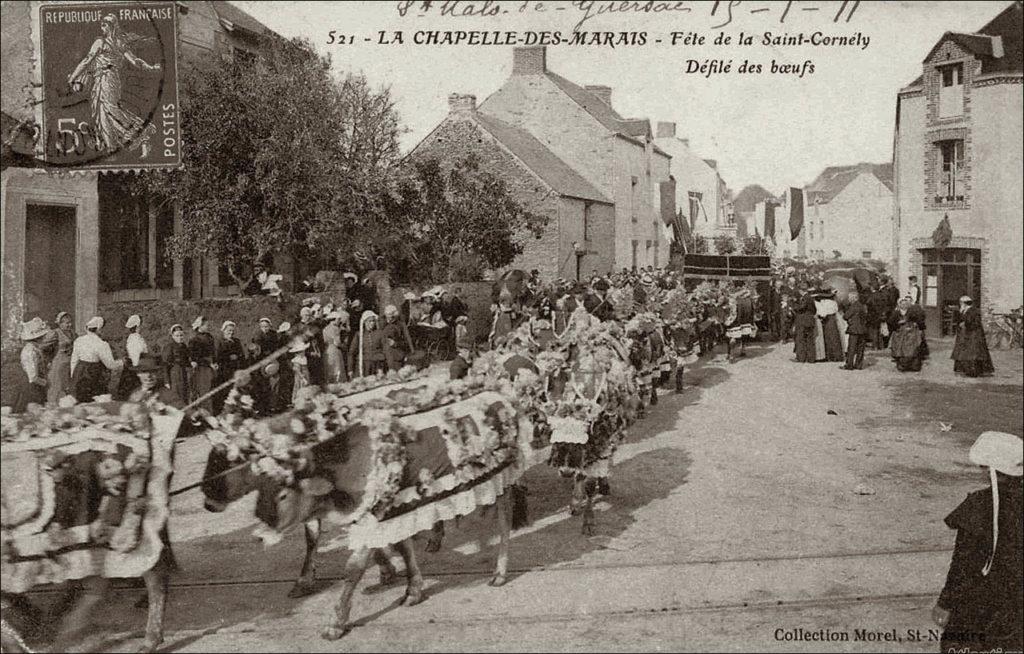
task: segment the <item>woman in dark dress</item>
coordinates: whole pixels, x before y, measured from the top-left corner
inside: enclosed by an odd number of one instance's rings
[[[954,550],[944,587],[932,612],[934,621],[943,629],[940,651],[1021,651],[1024,646],[1024,594],[1021,580],[1024,573],[1022,534],[1024,523],[1024,506],[1022,490],[1024,447],[1019,436],[996,432],[984,432],[968,454],[972,462],[989,468],[990,487],[970,494],[944,521],[957,532]]]
[[[824,360],[832,362],[842,362],[845,358],[841,335],[839,330],[837,317],[839,310],[838,304],[835,300],[835,290],[822,290],[815,298],[817,315],[821,323],[822,335],[824,350]]]
[[[235,337],[236,324],[229,320],[223,323],[221,328],[222,338],[216,343],[215,354],[215,360],[218,366],[217,374],[215,378],[215,386],[230,380],[234,377],[234,373],[245,367],[246,363],[245,349],[240,340]],[[225,388],[214,396],[213,405],[215,413],[219,413],[231,388]]]
[[[993,373],[994,369],[985,336],[980,313],[969,296],[962,296],[960,300],[960,309],[957,317],[958,323],[955,345],[951,357],[954,361],[954,371],[972,377]]]
[[[816,349],[815,345],[817,316],[815,303],[813,297],[804,286],[801,290],[801,296],[796,305],[794,322],[795,332],[795,347],[796,361],[803,363],[816,363]]]
[[[188,347],[185,342],[184,331],[181,325],[175,324],[170,329],[171,341],[165,348],[164,353],[168,385],[171,391],[181,402],[183,406],[189,402],[189,388],[188,377],[191,367],[191,359]]]
[[[890,348],[892,357],[896,363],[898,372],[917,372],[921,370],[922,364],[921,348],[923,328],[920,321],[912,310],[914,306],[908,296],[899,302],[897,309],[892,314],[890,322],[896,326],[890,338]]]
[[[192,370],[191,389],[191,402],[208,393],[213,387],[214,374],[218,366],[215,360],[215,345],[213,337],[209,332],[208,320],[202,316],[198,316],[193,322],[191,326],[195,334],[188,344]],[[208,411],[212,410],[212,403],[208,398],[199,406]]]

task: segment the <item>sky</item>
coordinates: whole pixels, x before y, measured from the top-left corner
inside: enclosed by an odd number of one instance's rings
[[[839,22],[833,20],[845,3],[837,1],[803,2],[723,1],[712,16],[713,2],[681,2],[684,10],[660,13],[596,13],[599,8],[624,3],[503,0],[449,3],[450,14],[442,16],[440,0],[423,13],[419,1],[402,16],[398,9],[408,3],[389,0],[377,2],[337,2],[235,1],[237,5],[285,37],[303,36],[331,58],[338,75],[361,71],[374,86],[390,86],[402,121],[409,131],[401,139],[404,152],[412,148],[446,116],[448,93],[474,93],[480,102],[499,88],[511,73],[512,45],[415,45],[414,33],[426,30],[535,31],[558,31],[567,38],[588,7],[591,15],[578,29],[588,32],[647,32],[645,46],[550,46],[547,53],[547,68],[581,85],[599,84],[613,87],[612,105],[622,116],[677,122],[677,132],[702,157],[717,160],[725,182],[734,190],[758,183],[776,194],[788,186],[808,185],[825,166],[891,161],[896,92],[921,74],[921,62],[945,31],[974,32],[998,14],[1010,2],[848,2]],[[868,42],[867,46],[763,45],[765,33],[809,38],[814,32]],[[722,74],[687,73],[688,60],[732,60],[731,72]],[[705,38],[704,45],[670,44],[671,32],[694,33]],[[771,74],[771,64],[792,64],[805,72],[810,60],[814,73]],[[395,29],[403,32],[404,44],[378,44],[380,30],[393,42]],[[764,66],[761,74],[739,73],[744,59]],[[332,32],[355,37],[355,43],[330,43]],[[497,16],[452,14],[497,7]],[[736,45],[741,33],[755,36],[753,45]],[[719,33],[733,38],[730,45],[713,44]],[[731,5],[731,23],[721,26]]]

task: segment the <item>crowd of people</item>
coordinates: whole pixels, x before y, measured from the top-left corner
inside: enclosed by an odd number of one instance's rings
[[[357,377],[397,370],[408,364],[421,365],[413,335],[419,329],[439,334],[434,338],[453,341],[465,331],[468,308],[459,295],[460,289],[446,290],[438,286],[418,296],[407,292],[400,306],[386,305],[378,315],[376,294],[351,273],[346,273],[347,298],[335,304],[305,299],[293,319],[276,323],[267,317],[258,318],[251,342],[243,343],[237,335],[238,325],[231,319],[214,326],[206,316],[197,315],[189,325],[175,324],[169,328],[169,341],[158,351],[143,338],[143,316],[131,315],[125,324],[124,358],[116,358],[110,343],[102,337],[106,321],[98,315],[87,322],[85,334],[76,335],[71,317],[65,311],[58,314],[52,327],[38,316],[21,325],[20,380],[12,402],[14,412],[23,412],[29,404],[56,406],[67,396],[80,403],[108,396],[116,400],[129,400],[143,385],[139,373],[157,372],[170,405],[181,407],[194,403],[213,413],[219,413],[237,372],[244,371],[259,403],[258,412],[269,415],[285,410],[305,386],[341,383]]]
[[[762,287],[742,280],[705,282],[685,291],[681,271],[648,267],[575,282],[563,279],[544,282],[537,271],[495,284],[486,344],[473,342],[467,327],[469,309],[458,287],[449,291],[439,286],[420,294],[406,293],[400,305],[385,305],[379,313],[376,292],[353,273],[345,273],[346,299],[334,304],[307,299],[292,320],[277,323],[265,317],[258,320],[256,334],[247,345],[236,336],[237,324],[229,319],[214,327],[205,316],[197,316],[188,326],[173,324],[163,351],[153,352],[142,335],[143,316],[132,315],[126,323],[125,357],[118,360],[102,334],[106,320],[98,316],[87,321],[85,334],[75,335],[70,315],[61,311],[51,327],[38,317],[22,324],[21,382],[14,396],[14,410],[23,411],[30,403],[56,405],[67,395],[82,403],[104,395],[126,400],[141,386],[139,375],[143,355],[149,368],[158,356],[160,375],[178,406],[194,403],[219,413],[234,374],[260,362],[250,376],[261,413],[270,414],[287,408],[303,387],[345,382],[357,377],[397,370],[408,364],[425,367],[427,343],[450,344],[432,352],[446,359],[456,357],[455,368],[466,364],[480,345],[492,347],[526,321],[537,339],[553,338],[564,332],[579,309],[599,320],[629,320],[648,312],[658,313],[670,294],[685,294],[686,301],[654,326],[651,320],[634,321],[652,347],[651,360],[673,360],[665,369],[681,370],[675,362],[713,354],[718,344],[725,342],[729,359],[745,356],[746,343],[760,334],[784,343],[793,341],[796,362],[841,362],[846,370],[862,370],[866,349],[888,349],[897,371],[917,372],[929,355],[920,291],[911,279],[910,291],[902,297],[891,278],[884,276],[839,298],[821,275],[786,269]],[[963,296],[956,317],[956,341],[952,356],[956,373],[974,377],[994,372],[980,313],[970,297]],[[113,390],[108,384],[115,373],[118,380]]]
[[[791,276],[775,279],[768,300],[768,311],[773,323],[777,321],[782,342],[793,339],[796,361],[804,363],[825,361],[844,362],[843,370],[863,370],[865,349],[889,350],[896,369],[901,372],[918,372],[930,354],[926,334],[926,314],[920,303],[921,293],[914,277],[910,277],[910,291],[902,296],[891,278],[883,275],[877,283],[869,283],[849,292],[841,305],[836,299],[837,291],[826,286],[821,279]],[[954,316],[956,339],[952,356],[955,372],[974,377],[993,373],[994,369],[986,341],[980,312],[970,296],[962,296]]]

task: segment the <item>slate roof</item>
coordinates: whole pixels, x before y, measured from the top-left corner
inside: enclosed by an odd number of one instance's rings
[[[561,90],[589,113],[605,127],[611,131],[634,137],[643,137],[652,135],[649,119],[625,119],[612,108],[597,96],[589,91],[551,71],[547,71],[545,75],[555,83]]]
[[[1001,37],[1002,42],[1003,56],[998,58],[983,59],[982,74],[1001,72],[1024,72],[1024,14],[1024,8],[1019,0],[1014,2],[992,20],[979,30],[979,34]]]
[[[275,32],[247,13],[230,2],[221,0],[210,2],[218,16],[222,21],[226,21],[234,28],[249,32],[258,35],[274,34]]]
[[[1024,73],[1024,33],[1024,12],[1021,1],[1017,0],[1008,6],[998,15],[975,33],[955,32],[946,32],[935,44],[924,61],[928,61],[940,45],[947,39],[952,40],[979,59],[982,63],[982,74],[1001,73]],[[999,37],[1001,42],[1002,56],[995,57],[995,37]],[[908,89],[922,85],[923,76],[919,76],[906,87]]]
[[[474,112],[474,118],[477,123],[516,156],[525,166],[539,177],[549,186],[561,195],[608,204],[613,203],[594,186],[552,152],[542,143],[528,132],[482,112]]]
[[[750,185],[745,187],[737,194],[733,200],[734,209],[737,214],[753,211],[758,203],[766,199],[772,198],[772,194],[759,185]]]
[[[815,202],[828,203],[848,186],[852,181],[865,172],[871,173],[891,191],[894,191],[893,172],[892,163],[882,164],[861,163],[856,165],[827,167],[812,183],[805,188],[808,203]]]

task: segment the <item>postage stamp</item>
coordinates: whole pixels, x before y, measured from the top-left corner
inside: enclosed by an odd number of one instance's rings
[[[180,165],[181,158],[177,68],[177,13],[174,2],[105,2],[101,3],[42,5],[39,9],[40,62],[43,88],[42,129],[44,157],[49,165],[110,170],[173,167]]]

